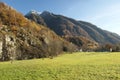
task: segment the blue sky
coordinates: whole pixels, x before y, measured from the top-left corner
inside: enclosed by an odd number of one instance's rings
[[[80,20],[87,21],[92,23],[103,29],[117,33],[120,35],[120,0],[0,0],[1,1],[5,2],[6,3],[14,8],[18,11],[24,14],[25,14],[31,10],[35,10],[41,12],[45,10],[52,12],[56,14],[61,14],[75,19]]]

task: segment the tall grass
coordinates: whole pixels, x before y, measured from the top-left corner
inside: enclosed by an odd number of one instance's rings
[[[20,61],[15,61],[11,64],[10,62],[0,62],[0,80],[120,80],[120,53],[110,53],[106,52],[106,53],[87,52],[85,53],[81,53],[67,54],[61,55],[52,59],[47,58],[43,59],[24,60]]]

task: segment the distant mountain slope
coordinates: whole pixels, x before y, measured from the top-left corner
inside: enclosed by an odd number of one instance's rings
[[[110,43],[115,44],[119,42],[120,42],[120,36],[114,33],[104,30],[103,30],[92,24],[84,21],[78,21],[71,18],[66,17],[61,15],[58,15],[45,11],[44,12],[36,16],[38,17],[42,17],[47,26],[48,27],[54,31],[56,31],[54,32],[61,36],[65,36],[76,37],[74,36],[84,37],[99,43],[99,44]],[[31,18],[31,20],[35,21],[35,20]]]
[[[79,22],[81,25],[88,27],[92,29],[92,31],[90,32],[91,34],[89,34],[96,42],[99,42],[99,43],[111,43],[114,44],[120,42],[120,36],[118,34],[110,32],[109,31],[103,30],[92,24],[91,23],[85,22],[84,21],[79,21]],[[87,29],[85,29],[87,31]],[[82,27],[82,26],[81,26]],[[89,32],[89,31],[88,32]],[[92,33],[91,32],[92,32]]]
[[[36,58],[51,57],[56,56],[62,52],[63,51],[70,51],[75,50],[76,46],[61,38],[52,31],[46,27],[45,27],[42,25],[36,24],[35,22],[31,21],[26,18],[21,14],[14,9],[1,2],[0,3],[0,59],[4,61],[4,60],[17,59],[29,59]],[[41,19],[42,19],[43,18],[38,18]],[[41,22],[43,20],[39,21]]]

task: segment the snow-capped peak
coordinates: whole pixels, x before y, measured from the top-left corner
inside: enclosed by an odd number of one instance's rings
[[[32,10],[28,13],[26,14],[28,15],[33,14],[40,15],[42,13],[40,12],[35,11],[37,10]]]

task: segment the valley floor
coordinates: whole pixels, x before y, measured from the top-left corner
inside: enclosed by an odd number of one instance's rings
[[[24,60],[20,61],[13,61],[12,65],[11,62],[0,62],[0,80],[120,80],[120,53],[118,52],[112,53],[106,52],[102,53],[90,52],[80,52],[82,53],[64,54],[63,54],[59,56],[52,59],[47,58],[43,59]]]

